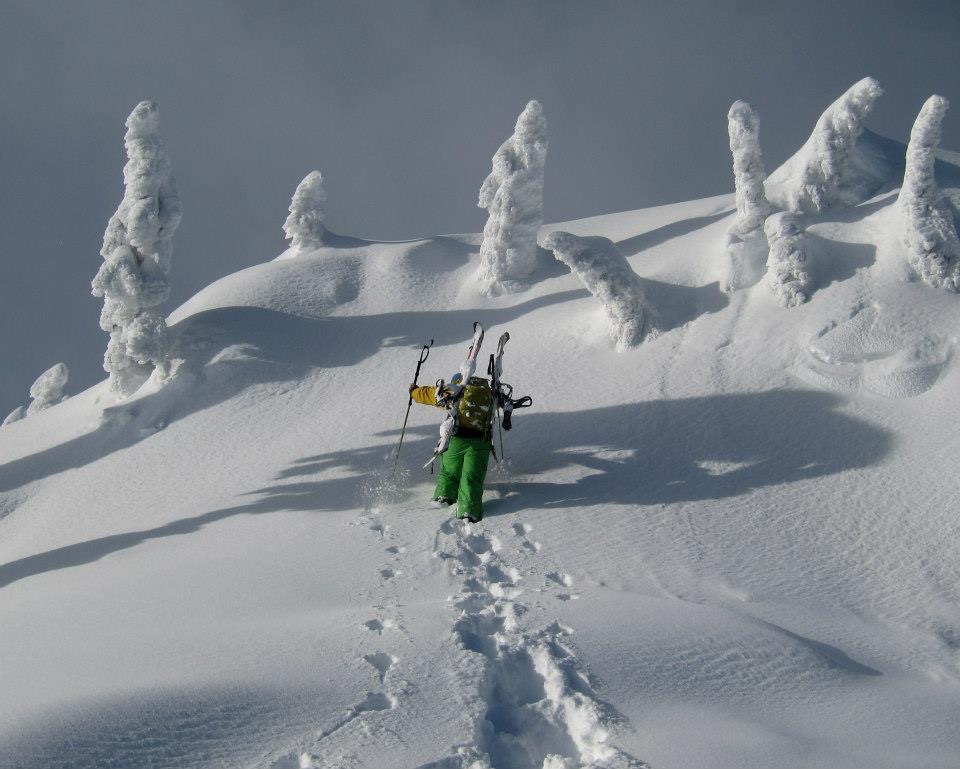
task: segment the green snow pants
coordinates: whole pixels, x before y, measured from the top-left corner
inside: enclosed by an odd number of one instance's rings
[[[473,517],[480,520],[483,514],[482,499],[483,487],[491,446],[489,441],[481,438],[466,438],[454,436],[442,457],[435,493],[435,497],[444,497],[458,500],[457,518]]]

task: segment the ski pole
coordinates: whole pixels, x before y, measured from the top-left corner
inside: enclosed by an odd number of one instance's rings
[[[396,471],[398,464],[401,449],[412,403],[412,390],[409,394],[407,407],[400,438],[396,453],[393,470]],[[432,338],[429,345],[424,345],[420,354],[413,381],[413,385],[416,386],[422,365],[427,359],[434,341]]]

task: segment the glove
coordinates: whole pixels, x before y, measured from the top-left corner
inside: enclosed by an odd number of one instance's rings
[[[411,395],[418,387],[418,385],[414,384],[410,384],[408,388],[408,391]]]

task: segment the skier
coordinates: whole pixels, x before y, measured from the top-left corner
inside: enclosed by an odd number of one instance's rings
[[[441,438],[433,458],[440,457],[441,463],[433,501],[442,507],[457,503],[455,517],[477,523],[483,518],[482,493],[489,457],[493,447],[493,421],[499,409],[503,411],[502,429],[510,430],[512,409],[530,406],[530,396],[515,401],[511,400],[512,387],[501,382],[503,348],[510,335],[505,333],[500,340],[496,356],[490,355],[489,379],[472,375],[483,336],[483,328],[476,323],[474,337],[463,368],[447,384],[440,380],[436,386],[417,386],[415,382],[408,387],[410,399],[419,403],[446,409],[448,416],[441,430]]]
[[[461,393],[457,410],[457,423],[453,428],[448,446],[441,456],[440,468],[433,501],[445,507],[457,502],[455,517],[476,523],[483,518],[482,493],[489,458],[492,448],[492,423],[494,412],[494,397],[487,379],[472,376]],[[454,394],[446,387],[410,385],[410,394],[417,403],[447,408],[445,401]]]

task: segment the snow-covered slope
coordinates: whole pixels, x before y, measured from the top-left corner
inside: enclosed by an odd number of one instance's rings
[[[954,360],[960,317],[959,297],[906,278],[892,179],[858,207],[806,218],[816,290],[808,304],[783,310],[763,282],[729,295],[720,290],[733,195],[564,223],[555,228],[613,239],[647,285],[661,333],[628,352],[615,352],[596,301],[546,252],[528,291],[486,300],[475,293],[478,236],[447,236],[397,244],[333,238],[329,247],[249,268],[209,286],[170,317],[183,363],[173,383],[114,406],[101,385],[0,432],[0,767],[447,767],[946,766],[960,753],[960,559],[958,503],[960,372]],[[488,475],[487,518],[475,527],[455,524],[427,505],[433,478],[419,467],[431,453],[440,411],[413,410],[396,483],[389,472],[419,346],[435,339],[421,382],[451,375],[477,319],[495,336],[510,329],[504,378],[535,399],[504,438],[507,461]],[[902,158],[903,147],[864,133],[872,157]],[[957,187],[960,170],[945,161],[937,174],[942,188]]]

